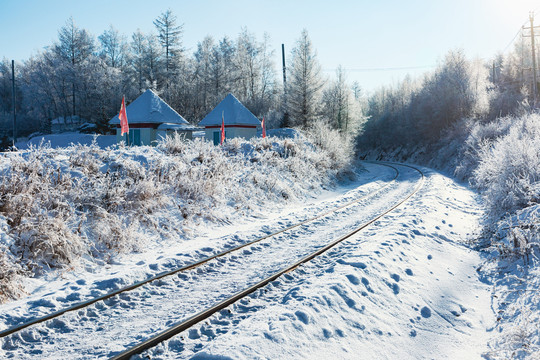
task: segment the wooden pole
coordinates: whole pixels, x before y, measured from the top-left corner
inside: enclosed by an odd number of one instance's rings
[[[13,118],[13,145],[14,147],[17,140],[16,123],[16,103],[15,82],[14,61],[13,59],[12,62],[12,98]]]
[[[533,70],[533,103],[536,104],[537,94],[537,77],[536,68],[537,70],[536,63],[535,41],[534,30],[534,13],[530,13],[530,17],[531,29],[530,27],[531,35],[532,56]]]
[[[286,76],[286,72],[285,53],[284,44],[282,44],[282,64],[284,93],[283,104],[284,111],[283,124],[281,124],[285,127],[289,127],[290,126],[289,121],[289,117],[287,105],[287,93]]]

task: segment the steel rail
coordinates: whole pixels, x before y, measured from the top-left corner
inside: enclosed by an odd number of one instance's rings
[[[390,208],[347,234],[340,237],[323,247],[285,268],[250,287],[237,293],[217,304],[187,319],[177,323],[167,329],[132,347],[112,357],[111,360],[128,360],[131,356],[139,354],[144,351],[157,345],[186,330],[200,322],[205,320],[215,313],[224,309],[230,305],[272,282],[284,274],[294,270],[301,265],[324,253],[345,240],[353,236],[373,223],[394,210],[409,199],[420,190],[423,185],[425,177],[423,172],[419,169],[410,165],[398,164],[410,168],[420,172],[421,178],[414,190],[403,199]]]
[[[396,173],[393,179],[383,186],[357,199],[351,201],[334,209],[329,210],[300,222],[241,245],[221,252],[182,267],[163,272],[154,276],[108,293],[76,304],[52,313],[0,331],[0,339],[34,325],[56,318],[66,313],[82,309],[91,305],[97,302],[105,300],[125,292],[134,290],[151,282],[182,272],[198,267],[213,260],[257,243],[269,238],[303,225],[323,217],[333,212],[336,212],[344,208],[355,204],[365,199],[374,195],[390,185],[395,181],[399,174],[398,169],[391,165],[387,164],[378,164],[392,168]]]

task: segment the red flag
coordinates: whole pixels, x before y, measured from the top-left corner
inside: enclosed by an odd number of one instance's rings
[[[126,113],[124,97],[123,97],[120,111],[119,116],[120,123],[121,127],[121,135],[122,137],[125,133],[129,133],[129,129],[127,117],[127,113]]]
[[[262,138],[265,138],[266,136],[265,121],[264,117],[263,116],[262,123]]]
[[[224,115],[222,111],[222,122],[220,132],[221,130],[221,136],[220,145],[222,145],[225,139],[225,134],[224,119]]]

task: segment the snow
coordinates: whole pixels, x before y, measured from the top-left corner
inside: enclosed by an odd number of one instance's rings
[[[223,117],[225,126],[234,124],[239,125],[255,125],[259,127],[261,126],[261,122],[233,95],[229,94],[204,118],[199,122],[199,126],[221,125]]]
[[[115,135],[105,135],[83,134],[76,132],[71,133],[53,134],[37,136],[25,141],[16,142],[16,147],[22,150],[27,149],[32,146],[37,147],[42,143],[45,145],[49,144],[51,148],[64,148],[74,144],[89,145],[93,143],[94,139],[100,148],[106,148],[117,143]]]
[[[175,338],[149,352],[152,358],[243,359],[302,359],[306,358],[321,359],[425,359],[478,359],[486,352],[486,344],[495,321],[491,306],[490,286],[480,279],[475,269],[482,260],[479,254],[463,245],[478,227],[480,209],[473,193],[440,174],[427,169],[427,184],[412,200],[351,241],[280,279],[246,301],[229,307],[230,313],[224,312],[180,337]]]
[[[148,89],[136,99],[128,105],[126,107],[126,112],[129,124],[144,123],[166,123],[189,124],[186,120],[166,103],[156,94],[152,90]],[[117,115],[109,121],[109,124],[116,125],[121,124]]]
[[[157,127],[157,130],[190,130],[192,131],[201,130],[201,128],[195,127],[188,124],[183,124],[167,123],[163,123]]]
[[[244,300],[215,315],[211,319],[149,351],[152,358],[234,359],[326,358],[349,359],[398,358],[476,359],[486,352],[488,339],[495,320],[491,307],[490,287],[476,270],[482,261],[480,254],[464,245],[475,236],[482,213],[475,194],[437,172],[423,168],[427,180],[420,192],[396,210],[321,257],[296,269]],[[387,167],[375,164],[365,164],[368,171],[361,173],[356,181],[319,195],[311,200],[303,199],[285,206],[270,207],[256,213],[257,218],[242,218],[229,213],[229,223],[200,227],[196,237],[176,242],[162,241],[148,244],[143,252],[115,257],[111,263],[102,263],[60,273],[52,272],[41,278],[28,280],[26,298],[0,306],[0,329],[12,326],[26,318],[39,316],[172,268],[184,265],[331,209],[389,184],[384,190],[354,206],[317,220],[312,229],[304,227],[244,250],[242,254],[232,255],[198,270],[160,281],[134,292],[68,315],[44,325],[39,325],[2,340],[0,357],[30,358],[38,354],[40,358],[105,358],[123,349],[128,338],[143,338],[196,311],[215,294],[219,297],[239,290],[267,273],[337,237],[348,229],[353,228],[411,191],[420,179],[415,171],[399,166],[402,176],[393,182],[394,172]],[[122,322],[113,327],[112,318]]]
[[[280,128],[278,129],[268,129],[267,128],[266,133],[268,137],[272,137],[271,136],[284,139],[285,138],[290,138],[301,137],[302,135],[298,130],[291,128]],[[261,130],[257,132],[257,137],[261,137],[262,135],[262,128]]]

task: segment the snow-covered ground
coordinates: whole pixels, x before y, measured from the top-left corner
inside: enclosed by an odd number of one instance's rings
[[[70,133],[52,134],[36,136],[28,140],[23,140],[16,143],[16,147],[19,149],[27,149],[32,146],[36,147],[42,144],[51,146],[53,148],[64,148],[70,146],[71,144],[90,145],[94,140],[102,148],[114,145],[116,142],[116,135],[103,135],[83,134],[76,132]]]
[[[490,286],[481,281],[476,270],[482,261],[479,254],[464,245],[479,227],[480,207],[473,193],[438,173],[425,169],[426,182],[420,192],[399,208],[322,257],[295,270],[208,321],[149,351],[152,358],[236,359],[241,358],[341,358],[348,359],[393,358],[479,358],[487,349],[488,336],[496,321],[491,309]],[[240,289],[266,274],[270,269],[279,268],[367,219],[415,187],[419,175],[400,167],[404,174],[379,194],[339,213],[316,221],[316,231],[303,228],[242,251],[248,257],[233,255],[191,273],[160,281],[135,292],[26,330],[2,340],[0,356],[18,358],[86,358],[107,357],[127,346],[126,339],[139,340],[197,311],[197,304],[210,301],[208,293],[212,291],[222,296]],[[13,326],[29,317],[36,317],[117,288],[157,273],[188,263],[333,208],[391,182],[394,175],[390,168],[366,163],[367,171],[354,183],[323,194],[308,204],[298,203],[285,209],[271,209],[248,220],[231,221],[228,225],[205,229],[198,237],[176,244],[159,243],[142,253],[116,257],[113,263],[59,274],[55,273],[27,284],[29,297],[0,306],[1,329]],[[193,298],[193,305],[177,305],[186,298]],[[214,277],[225,272],[232,274],[226,278]],[[269,260],[264,266],[251,266]],[[188,286],[207,284],[197,289]]]
[[[427,178],[424,188],[406,204],[331,252],[278,280],[246,301],[234,305],[210,321],[150,351],[151,358],[236,359],[302,359],[306,358],[325,359],[479,359],[487,349],[486,344],[496,320],[491,308],[490,286],[480,279],[476,270],[482,261],[480,255],[462,244],[474,235],[481,212],[474,194],[439,173],[425,169]]]

